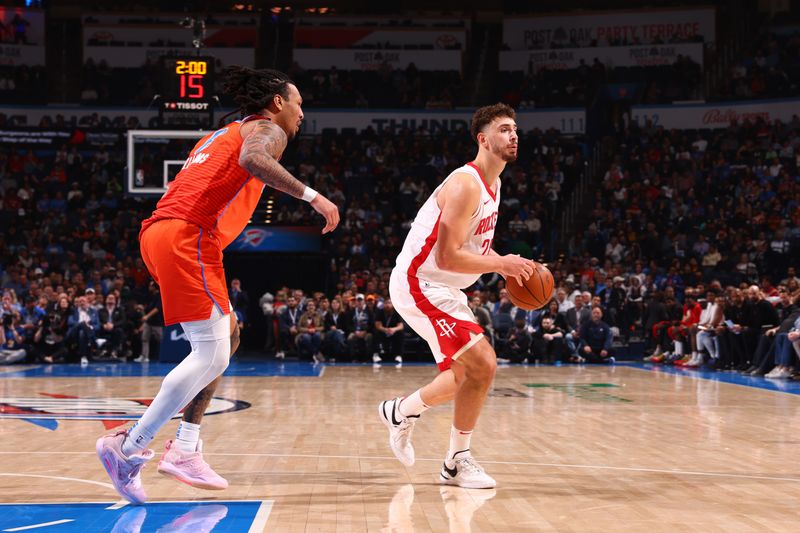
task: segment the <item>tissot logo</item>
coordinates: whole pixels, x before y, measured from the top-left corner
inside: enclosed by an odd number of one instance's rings
[[[25,420],[50,429],[57,429],[57,420],[97,420],[102,421],[107,430],[140,418],[153,399],[113,398],[84,398],[54,394],[40,393],[40,396],[24,397],[0,397],[0,418]],[[231,412],[249,408],[251,404],[243,401],[214,397],[204,415],[212,415]],[[173,418],[180,418],[180,413]]]

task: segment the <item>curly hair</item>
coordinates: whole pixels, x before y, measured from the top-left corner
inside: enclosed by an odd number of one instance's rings
[[[223,71],[226,79],[223,88],[224,93],[232,96],[234,101],[238,105],[240,113],[244,116],[258,113],[267,107],[276,94],[288,98],[288,84],[295,84],[287,75],[280,71],[269,69],[253,69],[241,66],[230,66]]]
[[[516,114],[513,108],[506,104],[502,103],[498,103],[491,105],[482,107],[477,109],[473,115],[471,122],[470,132],[473,139],[477,142],[477,135],[487,125],[493,121],[496,117],[508,117],[515,120]]]

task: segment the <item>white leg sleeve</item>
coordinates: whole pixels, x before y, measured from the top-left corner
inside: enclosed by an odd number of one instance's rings
[[[219,313],[215,308],[210,319],[201,321],[189,322],[181,324],[192,347],[190,354],[164,378],[160,391],[130,433],[131,441],[140,447],[146,446],[154,437],[157,432],[207,385],[224,372],[228,365],[230,356],[230,316]]]

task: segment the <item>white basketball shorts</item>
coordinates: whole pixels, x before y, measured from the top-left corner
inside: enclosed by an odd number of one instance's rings
[[[447,286],[437,285],[415,277],[408,276],[395,269],[391,274],[389,288],[392,303],[406,323],[428,343],[440,371],[448,370],[453,361],[483,338],[483,329],[477,322],[467,303],[466,294],[461,290]]]

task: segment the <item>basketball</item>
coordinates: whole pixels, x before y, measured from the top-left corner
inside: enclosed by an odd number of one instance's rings
[[[521,284],[514,278],[508,278],[506,281],[506,286],[510,299],[514,305],[522,309],[529,310],[539,309],[545,306],[553,296],[554,290],[554,279],[552,274],[548,268],[541,264],[537,263],[536,268],[530,277]]]

